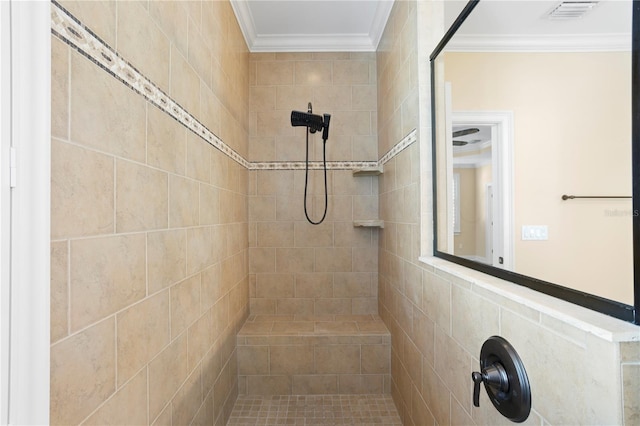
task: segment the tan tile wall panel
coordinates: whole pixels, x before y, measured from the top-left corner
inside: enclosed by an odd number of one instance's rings
[[[52,36],[52,173],[51,424],[186,424],[191,422],[225,424],[238,392],[235,335],[248,314],[248,171],[221,153],[60,40]],[[249,55],[228,2],[62,2],[64,7],[242,156],[248,156]]]
[[[385,173],[379,177],[379,212],[386,225],[379,235],[378,280],[379,312],[391,334],[391,392],[404,424],[443,424],[494,425],[511,423],[496,411],[483,390],[479,408],[473,406],[470,373],[478,368],[478,357],[482,342],[492,335],[499,334],[511,342],[523,360],[532,386],[532,412],[524,424],[637,424],[639,417],[638,390],[640,386],[640,346],[635,342],[618,343],[605,340],[471,283],[419,262],[421,226],[419,222],[420,147],[430,145],[419,141],[385,164]],[[408,2],[396,2],[378,49],[378,100],[379,152],[384,153],[406,133],[408,123],[425,131],[431,124],[417,120],[429,120],[429,108],[422,108],[426,113],[416,112],[419,87],[429,85],[428,55],[440,38],[434,19],[442,17],[441,2]],[[415,58],[419,56],[424,64],[417,65]],[[571,403],[567,404],[566,395],[571,395]],[[419,77],[419,85],[414,80],[414,75]]]
[[[328,172],[329,205],[325,221],[319,225],[309,225],[304,216],[304,171],[279,170],[275,171],[251,171],[250,176],[256,191],[249,196],[250,277],[253,283],[250,287],[252,314],[377,314],[377,272],[378,264],[377,229],[353,228],[353,220],[378,217],[377,177],[354,177],[351,171],[334,170]],[[324,196],[308,196],[308,211],[312,219],[317,220],[323,215]],[[309,192],[317,195],[324,192],[323,184],[310,186]],[[319,171],[311,171],[317,177]]]
[[[325,221],[317,227],[306,222],[304,211],[304,171],[275,170],[251,172],[249,208],[250,220],[250,269],[255,285],[251,295],[252,313],[277,314],[330,314],[377,313],[377,303],[370,287],[376,272],[373,268],[377,261],[377,232],[369,229],[353,229],[353,219],[373,219],[378,217],[377,181],[370,177],[354,178],[350,170],[328,172],[329,205]],[[327,161],[378,160],[376,122],[376,59],[374,53],[251,53],[251,81],[249,97],[250,119],[249,161],[305,161],[305,133],[303,128],[292,128],[289,117],[292,110],[307,111],[307,102],[312,102],[315,114],[332,114],[327,149]],[[311,218],[316,221],[322,217],[324,206],[324,183],[321,171],[310,171],[307,207]],[[353,293],[341,288],[345,277],[336,278],[337,274],[359,276],[360,271],[370,273],[364,279],[369,285],[366,291]],[[317,135],[311,137],[310,160],[322,161],[321,141]]]

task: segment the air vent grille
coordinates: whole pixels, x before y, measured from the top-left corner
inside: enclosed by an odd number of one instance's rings
[[[598,1],[563,1],[556,6],[547,14],[547,18],[551,20],[572,20],[581,18],[595,7],[598,3]]]

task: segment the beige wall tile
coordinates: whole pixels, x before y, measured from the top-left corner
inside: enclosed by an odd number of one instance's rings
[[[200,315],[200,302],[201,280],[201,275],[197,274],[171,287],[171,335],[173,339],[192,324]]]
[[[295,297],[300,298],[328,298],[333,296],[333,280],[334,282],[333,274],[329,273],[303,273],[295,275]]]
[[[192,132],[188,132],[187,137],[187,148],[186,171],[187,176],[205,183],[210,182],[211,174],[211,170],[210,151],[213,149],[210,144]]]
[[[131,234],[131,235],[89,239],[71,241],[71,252],[70,282],[71,296],[70,304],[71,314],[71,330],[78,330],[123,308],[143,298],[146,290],[145,255],[145,238],[143,234]]]
[[[340,374],[338,377],[338,394],[347,394],[351,395],[356,394],[384,394],[384,375],[365,374],[354,375]]]
[[[117,12],[118,52],[146,75],[158,86],[168,93],[169,84],[170,54],[170,42],[153,20],[146,9],[146,5],[141,2],[127,2],[117,6]]]
[[[199,225],[199,184],[195,181],[171,175],[169,177],[169,227],[181,227]]]
[[[170,310],[169,291],[164,291],[131,307],[117,315],[117,334],[118,374],[118,382],[120,386],[131,378],[134,374],[160,352],[170,341],[169,318]]]
[[[188,12],[186,3],[182,2],[166,2],[161,1],[157,2],[149,2],[149,12],[154,20],[166,35],[178,48],[183,54],[187,54],[187,41],[188,35],[187,31],[188,19]]]
[[[171,398],[179,388],[180,384],[187,378],[187,338],[186,334],[182,334],[161,352],[148,366],[149,376],[149,410],[150,418],[156,418],[164,408]]]
[[[293,273],[314,271],[314,249],[276,248],[276,272],[281,273]]]
[[[185,163],[186,151],[187,129],[181,124],[166,113],[154,106],[148,105],[147,132],[147,163],[158,168],[181,175],[185,175]]]
[[[147,234],[147,264],[149,293],[151,294],[179,281],[186,276],[186,255],[187,239],[185,230],[180,229],[167,231],[151,232]]]
[[[349,298],[360,297],[368,297],[372,295],[371,282],[371,275],[367,273],[334,273],[333,297]]]
[[[282,375],[280,376],[271,375],[267,376],[246,376],[247,384],[247,393],[251,395],[291,395],[292,381],[290,376]]]
[[[70,55],[69,46],[52,35],[51,42],[51,133],[52,137],[68,138],[69,118],[69,63]]]
[[[360,345],[319,345],[314,347],[316,367],[316,373],[323,374],[339,373],[346,374],[353,374],[361,372],[360,355]]]
[[[181,425],[191,424],[192,419],[194,418],[202,404],[203,399],[200,368],[196,368],[190,375],[172,400],[172,424]]]
[[[213,262],[213,252],[211,248],[212,242],[211,235],[211,231],[209,227],[187,228],[187,273],[188,275],[196,273],[210,266]]]
[[[90,425],[135,425],[148,424],[147,413],[147,372],[144,368],[130,381],[123,386],[101,407],[86,420],[83,424]]]
[[[114,316],[56,344],[51,347],[51,407],[50,418],[51,424],[78,424],[88,415],[108,398],[115,390],[116,367],[115,360],[115,329]]]
[[[622,367],[623,389],[624,398],[623,402],[624,406],[624,425],[631,425],[640,422],[640,365],[636,364],[623,364]]]
[[[292,247],[294,244],[294,224],[286,222],[257,222],[257,243],[258,247]]]
[[[238,360],[238,375],[271,375],[269,367],[269,346],[240,346],[237,348]]]
[[[296,85],[327,85],[332,84],[333,80],[332,75],[332,63],[329,61],[295,61],[295,78],[294,80]]]
[[[312,225],[306,222],[295,222],[295,247],[329,247],[333,246],[334,234],[334,230],[333,223],[324,222],[318,225]]]
[[[107,43],[111,46],[115,46],[116,36],[116,1],[97,1],[91,2],[81,1],[64,0],[60,2],[62,6],[73,14],[77,18],[84,23],[91,23],[91,30]]]
[[[58,141],[53,139],[52,144],[51,175],[51,230],[52,238],[95,235],[113,232],[115,226],[114,221],[114,161],[111,157]]]
[[[220,223],[220,197],[218,189],[210,185],[200,183],[200,196],[199,219],[201,225],[212,225]]]
[[[52,242],[50,250],[51,268],[51,285],[50,320],[51,325],[50,330],[50,339],[52,343],[64,337],[68,334],[68,307],[69,285],[68,258],[68,241]]]
[[[257,85],[289,85],[293,83],[294,69],[294,62],[285,62],[263,61],[257,63]]]
[[[212,52],[200,31],[200,30],[196,25],[190,24],[188,30],[188,55],[184,55],[199,77],[207,86],[211,86],[212,82]]]
[[[281,315],[291,314],[296,315],[310,315],[314,314],[314,303],[313,299],[275,299],[276,305],[276,314]]]
[[[344,299],[334,298],[328,299],[315,299],[314,304],[314,313],[317,315],[323,315],[327,314],[334,315],[347,315],[352,313],[351,307],[352,303],[352,299],[342,298]]]
[[[71,108],[70,112],[71,122],[71,140],[78,143],[110,153],[141,162],[145,161],[145,121],[146,108],[144,99],[115,79],[97,67],[93,63],[76,52],[71,53]]]
[[[313,346],[274,346],[270,346],[270,374],[285,374],[289,375],[298,374],[314,374],[314,351]]]
[[[196,72],[174,45],[171,49],[171,88],[170,95],[174,99],[189,112],[196,117],[200,116],[199,106],[200,80]]]
[[[116,166],[116,229],[117,233],[167,228],[168,213],[167,174],[135,163],[117,159]]]
[[[271,298],[290,297],[294,297],[294,276],[291,274],[260,274],[257,276],[256,289],[256,298]]]
[[[315,270],[319,272],[350,272],[352,269],[352,248],[315,248]]]
[[[337,375],[295,375],[293,379],[292,391],[294,395],[319,395],[336,394],[338,391]]]
[[[369,61],[362,61],[351,60],[347,61],[333,61],[333,76],[335,84],[370,84],[369,71]]]

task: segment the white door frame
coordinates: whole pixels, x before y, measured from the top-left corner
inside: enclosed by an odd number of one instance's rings
[[[2,91],[0,135],[0,233],[2,243],[0,247],[0,268],[2,304],[0,308],[0,367],[0,424],[49,424],[50,348],[50,166],[51,159],[50,140],[51,100],[50,89],[51,67],[51,4],[47,1],[0,1],[0,46],[1,50],[0,87]]]
[[[513,130],[513,112],[509,111],[453,111],[451,116],[453,124],[466,126],[483,125],[492,125],[492,131],[493,207],[494,223],[501,223],[502,225],[493,227],[493,248],[492,265],[504,269],[513,270],[514,262],[513,202],[513,143],[514,139]]]

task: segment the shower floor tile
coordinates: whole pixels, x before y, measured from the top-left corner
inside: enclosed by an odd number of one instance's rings
[[[228,422],[226,426],[273,425],[292,425],[307,426],[311,425],[336,426],[342,425],[361,426],[403,426],[390,394],[382,395],[295,395],[273,396],[239,395]]]

